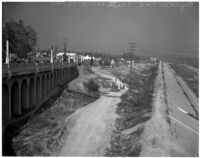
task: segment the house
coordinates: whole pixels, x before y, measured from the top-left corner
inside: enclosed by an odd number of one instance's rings
[[[84,56],[83,59],[84,60],[90,60],[91,58],[91,56],[87,55],[88,56]]]
[[[76,53],[66,53],[67,58],[68,62],[78,62],[78,58]]]
[[[152,57],[150,58],[151,60],[156,62],[157,58],[156,60],[156,57]]]

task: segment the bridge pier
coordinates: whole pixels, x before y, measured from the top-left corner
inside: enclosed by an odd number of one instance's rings
[[[21,93],[20,86],[18,81],[14,81],[11,89],[11,101],[12,115],[20,115],[21,113]]]
[[[36,76],[36,80],[35,78],[36,82],[36,103],[38,103],[39,102],[41,94],[40,96],[41,89],[40,78],[39,76]]]
[[[46,93],[46,86],[45,79],[45,75],[42,75],[41,78],[41,97],[45,97]]]
[[[35,82],[33,78],[32,77],[29,81],[29,107],[32,108],[35,103],[35,85],[34,87],[35,83]]]
[[[61,68],[55,67],[53,71],[50,66],[49,70],[46,69],[42,72],[38,65],[38,72],[30,71],[32,72],[23,73],[22,69],[19,73],[13,73],[12,71],[12,75],[11,77],[5,76],[3,73],[2,94],[2,112],[3,120],[9,120],[14,119],[24,114],[27,110],[36,106],[40,104],[41,100],[50,95],[51,92],[55,89],[58,84],[62,84],[68,82],[72,80],[76,77],[78,73],[74,65],[70,65]],[[33,64],[31,65],[35,68]],[[11,70],[13,69],[11,65]]]
[[[28,109],[28,105],[29,107],[28,102],[28,86],[26,78],[25,80],[24,78],[21,82],[21,103],[22,111]]]
[[[3,94],[2,99],[2,109],[3,119],[9,120],[10,118],[11,120],[11,101],[10,103],[11,97],[11,85],[9,84],[3,84],[2,89],[3,93],[1,94]]]

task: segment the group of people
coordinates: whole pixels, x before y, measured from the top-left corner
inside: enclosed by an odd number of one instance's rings
[[[120,82],[116,77],[115,79],[118,89],[125,89],[125,88],[124,84]]]

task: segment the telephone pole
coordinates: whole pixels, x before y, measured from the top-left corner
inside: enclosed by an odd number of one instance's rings
[[[66,38],[62,39],[64,40],[64,53],[66,53],[67,47],[67,39]]]
[[[130,66],[130,72],[131,74],[132,67],[133,53],[135,50],[135,43],[130,43],[129,50],[129,56],[131,61]]]

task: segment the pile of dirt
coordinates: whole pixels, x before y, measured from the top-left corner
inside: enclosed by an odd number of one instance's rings
[[[63,143],[61,140],[67,136],[68,132],[69,125],[64,124],[66,117],[67,117],[75,111],[80,108],[94,101],[95,99],[84,95],[68,93],[65,89],[64,91],[60,97],[54,102],[52,106],[48,109],[43,110],[41,109],[39,113],[35,116],[24,126],[19,135],[13,138],[13,147],[15,151],[18,156],[51,156],[58,152]]]
[[[148,68],[148,69],[144,68],[139,70],[133,69],[133,71],[124,78],[123,82],[129,83],[129,90],[125,94],[121,96],[121,101],[118,105],[116,112],[120,117],[116,119],[115,126],[116,129],[113,132],[111,140],[111,144],[110,148],[107,148],[105,156],[139,156],[141,149],[140,137],[144,129],[144,123],[151,118],[152,107],[151,105],[154,86],[154,81],[157,74],[157,65],[155,65]]]

